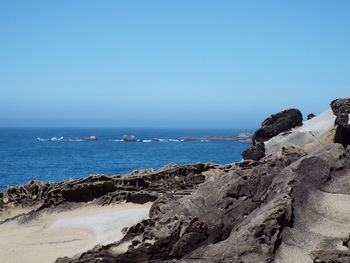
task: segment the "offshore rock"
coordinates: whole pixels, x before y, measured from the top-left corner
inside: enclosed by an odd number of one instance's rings
[[[122,138],[123,141],[130,142],[137,142],[137,138],[133,135],[123,135]]]

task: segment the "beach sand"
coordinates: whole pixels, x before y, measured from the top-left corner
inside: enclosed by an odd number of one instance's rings
[[[45,263],[54,262],[57,257],[69,256],[71,257],[78,253],[84,252],[98,244],[107,244],[121,239],[123,235],[121,229],[132,225],[147,217],[151,203],[141,205],[128,203],[109,206],[101,206],[86,205],[83,207],[67,211],[50,213],[44,212],[37,218],[26,223],[21,224],[14,220],[0,225],[0,248],[1,262],[14,263],[22,262],[31,263]]]

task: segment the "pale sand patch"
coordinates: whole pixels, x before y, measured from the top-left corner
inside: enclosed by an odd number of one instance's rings
[[[57,257],[69,256],[71,257],[78,253],[84,252],[98,244],[106,244],[120,239],[123,235],[120,230],[124,227],[128,227],[148,217],[148,214],[151,203],[141,205],[128,203],[111,206],[95,206],[89,205],[68,211],[49,213],[43,213],[40,217],[25,224],[20,224],[15,221],[4,223],[0,225],[0,254],[3,262],[12,263],[24,262],[29,263],[47,263],[54,262]]]
[[[350,231],[350,202],[350,196],[345,194],[328,193],[317,190],[311,194],[306,202],[294,211],[295,217],[293,228],[285,228],[282,237],[282,243],[276,253],[275,263],[293,263],[297,262],[312,263],[313,261],[310,256],[311,250],[324,249],[329,249],[348,250],[342,244],[342,240],[348,236]]]

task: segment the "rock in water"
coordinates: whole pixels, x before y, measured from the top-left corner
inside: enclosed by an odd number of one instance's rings
[[[133,135],[123,135],[122,137],[123,141],[130,142],[137,142],[137,138]]]

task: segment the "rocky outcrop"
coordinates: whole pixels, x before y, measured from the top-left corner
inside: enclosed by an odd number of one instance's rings
[[[277,135],[282,132],[288,131],[295,127],[302,125],[302,115],[300,111],[296,109],[288,109],[273,115],[263,121],[260,128],[254,133],[253,139],[254,143],[267,141],[269,139]]]
[[[1,193],[1,208],[4,210],[16,207],[38,207],[39,210],[49,207],[56,207],[63,204],[71,202],[75,203],[92,202],[101,205],[124,202],[143,203],[156,200],[162,194],[168,193],[178,197],[190,194],[199,184],[203,182],[211,170],[217,169],[217,165],[211,164],[200,164],[180,165],[176,165],[172,164],[155,171],[151,169],[135,171],[129,174],[113,176],[99,175],[92,175],[86,178],[52,183],[37,181],[32,181],[25,185],[21,186],[10,187]]]
[[[177,138],[176,140],[181,141],[238,141],[244,143],[248,143],[248,144],[252,143],[252,137],[253,135],[249,133],[242,133],[232,136],[210,136],[198,137],[194,137],[190,136]]]
[[[347,230],[345,225],[342,233],[335,228],[335,233],[329,236],[323,234],[324,228],[331,228],[333,224],[346,221],[350,214],[336,215],[333,211],[322,208],[330,201],[319,198],[323,193],[333,195],[336,201],[340,194],[350,195],[350,187],[341,183],[350,179],[350,153],[337,143],[322,147],[312,154],[307,155],[302,149],[293,146],[285,147],[279,155],[266,157],[257,162],[245,162],[228,166],[213,178],[201,184],[191,196],[175,199],[171,196],[163,195],[154,203],[150,212],[150,218],[139,223],[128,229],[123,239],[118,242],[95,248],[73,258],[59,258],[56,263],[109,262],[180,262],[184,263],[267,262],[312,262],[310,255],[320,255],[315,252],[341,244],[342,236]],[[322,225],[320,230],[311,229],[316,215],[324,221],[317,222]],[[347,255],[347,252],[339,251],[339,255]],[[315,207],[317,213],[308,210]],[[331,218],[337,216],[336,220]]]
[[[264,143],[255,143],[257,144],[253,145],[244,151],[242,152],[242,156],[244,160],[252,160],[257,161],[264,157],[265,155],[265,150]]]
[[[261,248],[251,254],[260,253],[267,258],[272,257],[273,249],[265,252],[264,245],[260,246],[256,236],[267,239],[271,238],[270,243],[278,242],[278,233],[272,229],[281,223],[281,229],[290,221],[292,216],[290,204],[292,197],[283,200],[284,193],[278,194],[280,202],[272,198],[270,203],[274,208],[270,213],[263,215],[264,209],[259,208],[267,197],[267,190],[280,170],[292,163],[298,156],[292,154],[288,155],[287,150],[283,158],[271,158],[260,163],[258,169],[254,164],[247,162],[228,167],[213,179],[201,184],[197,190],[189,197],[175,200],[168,196],[163,196],[154,203],[150,213],[150,219],[141,222],[128,230],[125,236],[120,242],[96,249],[83,254],[79,258],[56,262],[93,262],[98,259],[102,259],[106,262],[167,262],[173,259],[181,258],[186,262],[228,262],[238,257],[244,250],[240,241],[236,246],[237,240],[230,240],[231,233],[240,232],[235,238],[239,238],[249,228],[252,234],[244,240],[251,242],[244,244],[245,248],[254,245]],[[223,252],[226,248],[222,246],[223,242],[230,242],[232,250],[226,259],[219,255],[225,255],[228,251]],[[249,224],[257,211],[261,211],[262,222]],[[124,247],[129,248],[123,253],[118,252]],[[253,258],[257,256],[247,254],[245,258]],[[240,226],[248,225],[238,232]],[[271,204],[276,202],[276,206]]]
[[[130,142],[136,142],[139,140],[133,135],[123,135],[122,138],[123,141]]]
[[[120,263],[124,262],[137,263],[145,262],[160,263],[245,263],[275,262],[279,263],[350,262],[349,244],[350,220],[350,147],[340,143],[334,143],[335,126],[347,128],[346,123],[334,121],[347,110],[346,102],[333,103],[334,108],[313,118],[291,131],[283,132],[266,141],[254,141],[256,152],[249,150],[244,153],[252,159],[227,165],[195,164],[181,166],[172,164],[156,171],[150,169],[137,171],[121,176],[94,175],[83,179],[56,183],[47,183],[35,181],[23,186],[9,188],[0,195],[3,208],[8,210],[12,207],[36,205],[47,208],[58,209],[65,204],[76,204],[89,202],[102,205],[121,202],[130,202],[141,203],[153,201],[148,218],[122,231],[125,235],[121,240],[105,245],[101,245],[73,257],[62,257],[57,259],[55,263]],[[316,141],[317,145],[311,150],[307,146]]]
[[[289,131],[291,129],[297,126],[302,126],[302,115],[300,111],[296,109],[288,109],[273,115],[263,121],[260,128],[255,132],[252,138],[253,146],[252,146],[242,153],[243,159],[248,160],[258,160],[265,156],[265,149],[264,142],[277,135],[283,132]]]
[[[331,107],[333,112],[336,117],[335,124],[337,125],[336,136],[335,141],[340,143],[344,145],[345,146],[350,145],[350,99],[338,99],[331,102]]]

